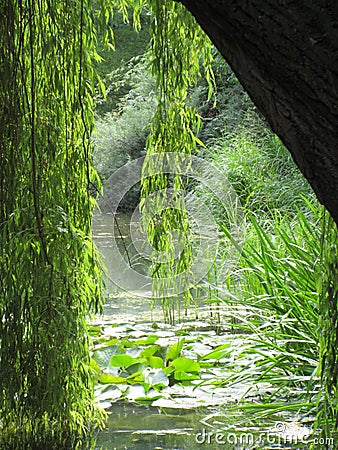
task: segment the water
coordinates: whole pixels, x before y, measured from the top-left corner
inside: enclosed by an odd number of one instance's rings
[[[233,408],[236,398],[241,396],[246,387],[241,386],[234,388],[224,388],[211,392],[202,393],[198,398],[194,398],[192,387],[182,388],[174,402],[162,398],[155,402],[158,406],[144,406],[123,401],[116,402],[109,409],[109,418],[106,430],[97,434],[96,450],[130,449],[135,450],[195,450],[199,448],[244,450],[273,449],[305,449],[310,447],[307,441],[309,428],[296,422],[293,418],[282,416],[271,416],[267,419],[254,420],[254,414],[246,414]],[[135,270],[143,276],[146,272],[147,261],[139,257],[130,237],[130,217],[121,214],[115,222],[112,214],[98,214],[93,217],[94,238],[107,266],[106,293],[107,302],[104,309],[104,316],[97,320],[103,324],[115,324],[113,329],[125,330],[119,335],[121,339],[135,333],[152,334],[154,322],[162,331],[164,340],[171,340],[170,332],[176,338],[175,332],[185,331],[192,340],[196,336],[196,342],[191,344],[195,351],[198,346],[209,345],[215,346],[241,337],[233,336],[229,333],[219,337],[214,331],[210,331],[209,310],[205,307],[199,307],[199,317],[203,319],[197,323],[194,310],[190,311],[181,329],[163,324],[162,312],[159,305],[152,309],[150,303],[150,286],[144,285],[137,291],[138,284],[135,280],[135,273],[123,270],[123,261],[117,264],[115,251],[119,251],[127,266],[131,261]],[[220,406],[219,396],[231,402],[228,407]],[[122,289],[127,285],[131,289]],[[203,402],[208,406],[202,408]],[[226,320],[226,309],[223,316]],[[199,392],[197,387],[194,392]]]
[[[112,450],[116,449],[150,450],[161,449],[187,449],[196,450],[196,445],[195,435],[197,430],[196,425],[202,416],[194,412],[181,410],[170,412],[162,412],[157,408],[133,405],[127,405],[117,404],[112,408],[107,430],[99,434],[96,445],[98,449]]]

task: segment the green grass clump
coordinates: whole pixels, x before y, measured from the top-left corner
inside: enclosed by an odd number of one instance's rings
[[[243,129],[241,133],[228,135],[214,141],[204,152],[205,158],[211,158],[216,165],[224,170],[225,174],[238,196],[245,211],[263,216],[272,215],[278,210],[282,215],[287,213],[294,215],[295,208],[304,208],[304,203],[301,196],[314,197],[310,187],[299,171],[288,152],[276,135],[265,129],[264,137],[247,134]]]
[[[114,90],[114,86],[126,83],[131,87],[128,93],[120,99],[114,110],[97,116],[95,121],[96,129],[94,136],[93,162],[103,182],[118,169],[127,163],[144,155],[146,142],[149,131],[149,126],[156,104],[156,97],[154,91],[154,82],[152,78],[147,72],[144,58],[138,58],[130,63],[130,70],[123,75],[118,71],[112,74],[112,85],[109,89]],[[126,210],[134,208],[139,198],[139,187],[135,186],[126,196],[121,204],[121,208]]]
[[[230,322],[234,330],[249,335],[242,348],[233,349],[238,364],[228,382],[268,383],[274,387],[269,395],[262,396],[263,406],[272,402],[280,408],[284,403],[285,410],[299,403],[301,411],[314,407],[316,399],[309,392],[317,392],[319,388],[319,336],[318,328],[321,267],[320,259],[322,234],[322,211],[310,188],[299,172],[290,155],[276,136],[267,130],[258,134],[244,131],[226,135],[212,141],[212,145],[203,152],[205,158],[211,158],[231,183],[242,203],[245,216],[245,240],[243,250],[238,246],[241,255],[239,263],[226,280],[220,279],[216,268],[210,272],[206,283],[209,287],[209,301],[216,309],[226,305]],[[227,257],[228,242],[232,239],[226,217],[223,217],[213,196],[204,189],[197,192],[214,212],[224,244],[224,256],[220,245],[220,258]]]

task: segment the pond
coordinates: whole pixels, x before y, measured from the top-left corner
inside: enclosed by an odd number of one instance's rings
[[[243,348],[249,337],[232,330],[226,305],[217,311],[217,324],[210,308],[201,298],[196,309],[192,308],[180,323],[171,326],[163,322],[161,305],[151,306],[149,286],[143,286],[140,292],[132,289],[125,291],[126,279],[116,263],[115,254],[111,244],[112,240],[116,241],[118,249],[126,260],[133,260],[141,272],[145,273],[145,262],[138,258],[130,238],[128,216],[118,216],[116,222],[111,214],[99,214],[93,218],[94,239],[104,259],[107,268],[106,285],[106,303],[103,316],[96,318],[92,325],[96,338],[93,357],[103,373],[96,390],[97,402],[109,412],[107,429],[97,434],[96,450],[130,449],[141,450],[177,450],[202,448],[243,450],[250,449],[308,449],[311,430],[311,418],[306,420],[298,416],[279,412],[262,417],[255,413],[255,404],[274,387],[267,385],[254,386],[248,379],[240,384],[229,382],[234,364],[238,365],[238,371],[245,371],[250,364],[250,359],[237,361],[229,357],[229,348]],[[182,382],[173,382],[172,374],[167,376],[169,381],[159,388],[154,381],[145,387],[145,383],[130,382],[133,373],[123,374],[130,368],[111,367],[109,360],[117,355],[120,359],[123,347],[123,358],[139,358],[141,353],[157,346],[158,354],[176,346],[178,342],[182,342],[182,354],[187,361],[199,361],[198,374],[187,369],[186,378],[177,376],[178,370],[173,374]],[[248,405],[248,409],[236,407],[244,396]],[[160,369],[153,369],[154,380]],[[128,375],[128,384],[122,381]],[[127,280],[133,286],[134,279]],[[109,382],[116,379],[117,383]]]

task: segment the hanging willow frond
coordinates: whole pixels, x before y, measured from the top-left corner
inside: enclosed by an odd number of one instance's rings
[[[95,37],[91,15],[93,5],[91,0],[42,1],[24,0],[2,0],[0,7],[0,34],[1,38],[0,59],[0,324],[0,448],[77,448],[89,432],[91,424],[102,419],[93,402],[93,383],[89,362],[89,351],[85,319],[91,307],[96,310],[101,307],[101,276],[97,256],[91,240],[91,219],[94,202],[90,195],[89,183],[99,183],[91,162],[90,136],[93,125],[93,95],[95,78],[93,63],[96,58]],[[102,12],[109,9],[102,1]]]
[[[201,75],[201,66],[204,66],[204,75],[209,83],[211,95],[213,80],[211,43],[190,14],[182,5],[171,0],[154,0],[147,2],[153,17],[151,28],[152,34],[152,43],[150,55],[152,73],[155,77],[158,91],[158,105],[152,120],[150,135],[147,142],[147,156],[157,155],[156,158],[146,158],[143,170],[141,207],[144,222],[150,243],[155,248],[155,254],[159,252],[167,255],[166,260],[153,263],[152,275],[155,280],[153,296],[162,298],[163,309],[168,322],[174,322],[176,309],[180,315],[180,298],[177,288],[183,291],[184,307],[188,306],[191,300],[189,278],[193,257],[192,236],[188,217],[184,203],[184,196],[178,194],[186,189],[187,181],[180,166],[180,159],[177,158],[177,173],[173,175],[159,171],[159,167],[166,162],[161,155],[166,153],[193,154],[199,141],[196,137],[202,123],[195,109],[188,105],[187,100],[189,91]],[[183,237],[183,248],[175,258],[175,246],[177,246],[177,232]],[[160,190],[164,195],[155,197],[161,201],[145,201],[150,196]],[[175,287],[177,276],[181,276],[181,282]],[[162,294],[168,291],[168,296]]]

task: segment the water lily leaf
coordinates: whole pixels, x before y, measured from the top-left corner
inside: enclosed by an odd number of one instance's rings
[[[154,335],[150,335],[145,339],[140,339],[136,341],[134,341],[133,345],[151,345],[155,343],[159,338],[159,336]]]
[[[184,357],[180,357],[171,362],[170,361],[170,365],[174,367],[176,371],[193,372],[200,372],[200,367],[199,363],[189,358]]]
[[[148,365],[152,368],[164,368],[164,362],[162,358],[154,356],[151,356],[147,358]]]
[[[167,374],[168,375],[172,374],[175,370],[175,368],[171,366],[163,368],[163,372]]]
[[[105,339],[105,343],[99,348],[103,348],[115,345],[117,344],[120,345],[120,340],[116,338],[107,340],[108,339],[104,338]]]
[[[146,345],[150,345],[155,343],[159,338],[157,335],[149,335],[146,340]]]
[[[110,359],[110,366],[113,367],[121,367],[125,368],[135,363],[135,359],[131,356],[126,354],[115,354],[117,355],[113,355]]]
[[[99,350],[95,350],[92,355],[92,358],[101,368],[105,368],[109,367],[110,360],[112,356],[116,354],[118,350],[119,345],[114,345],[106,347],[105,347]]]
[[[140,354],[141,357],[148,357],[152,356],[158,352],[160,348],[160,346],[158,345],[151,345],[143,350]]]
[[[183,338],[182,340],[180,340],[176,343],[170,346],[167,352],[166,358],[167,362],[172,361],[179,357],[183,348],[184,340]]]
[[[105,384],[115,384],[126,383],[126,379],[125,378],[109,374],[101,374],[100,376],[99,374],[99,379],[100,383]]]
[[[142,362],[134,362],[136,363],[132,364],[126,368],[126,369],[129,374],[133,374],[138,372],[142,372],[147,366]],[[146,361],[145,359],[144,361]]]
[[[167,386],[169,385],[169,379],[167,375],[163,370],[159,369],[152,369],[148,368],[143,371],[143,376],[145,383],[146,383],[152,386],[156,386],[160,385]]]
[[[133,384],[142,384],[144,380],[143,377],[142,372],[144,371],[140,371],[136,372],[127,377],[128,383]]]
[[[142,349],[135,347],[131,348],[128,348],[125,353],[128,355],[134,357],[132,358],[136,358],[141,355],[142,351]]]
[[[88,332],[90,336],[96,337],[101,335],[102,331],[102,330],[101,326],[97,326],[93,325],[88,327]]]
[[[133,386],[129,386],[125,394],[128,399],[128,400],[133,401],[137,398],[141,398],[146,396],[146,392],[143,386],[139,385],[131,385]]]
[[[179,370],[174,372],[174,379],[177,381],[189,381],[199,379],[199,375],[195,373],[189,373],[189,374],[183,371]]]
[[[96,397],[96,401],[101,402],[109,400],[112,401],[110,402],[115,401],[122,396],[122,392],[117,386],[111,385],[102,390],[102,392]]]
[[[126,338],[121,341],[120,342],[121,347],[128,348],[133,347],[134,343],[128,339],[127,340]]]
[[[135,402],[141,405],[146,404],[148,404],[163,397],[163,395],[159,394],[156,390],[156,394],[148,394],[147,396],[135,398]]]

